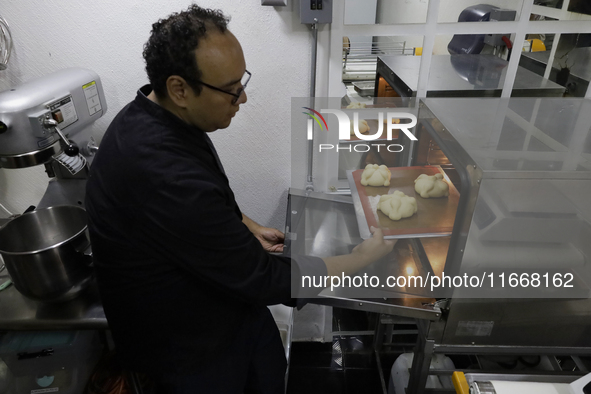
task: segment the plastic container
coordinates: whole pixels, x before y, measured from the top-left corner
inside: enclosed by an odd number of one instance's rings
[[[405,394],[409,382],[410,376],[409,370],[412,366],[414,355],[413,353],[404,353],[397,358],[392,367],[391,372],[388,389],[388,394]],[[439,388],[454,389],[451,376],[439,375],[429,375],[425,388]],[[431,361],[430,366],[430,370],[456,370],[453,361],[448,357],[442,354],[434,354]]]
[[[62,394],[78,394],[82,393],[92,370],[100,357],[102,348],[96,331],[75,331],[61,332],[45,331],[43,332],[9,332],[0,337],[0,358],[5,364],[10,381],[5,382],[3,394],[13,394],[28,393],[35,394],[55,392]]]

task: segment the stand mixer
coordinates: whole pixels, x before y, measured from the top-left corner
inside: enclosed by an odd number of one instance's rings
[[[68,68],[22,84],[12,89],[0,92],[0,167],[8,169],[30,167],[43,164],[51,180],[46,192],[38,206],[43,207],[62,204],[81,205],[84,200],[85,180],[88,169],[87,162],[98,148],[90,135],[90,125],[106,112],[107,106],[100,78],[95,72],[81,68]]]
[[[3,260],[13,283],[19,292],[31,299],[46,302],[64,301],[75,297],[90,283],[92,275],[92,255],[83,205],[89,161],[98,149],[90,135],[90,125],[106,112],[107,106],[100,78],[95,72],[81,68],[68,68],[28,82],[6,91],[0,92],[0,168],[13,169],[44,165],[46,172],[51,179],[45,192],[35,210],[19,215],[0,228],[0,266]]]

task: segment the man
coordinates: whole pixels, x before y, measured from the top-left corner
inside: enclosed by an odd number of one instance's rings
[[[283,393],[286,363],[278,331],[266,306],[281,303],[294,304],[290,294],[291,259],[267,253],[282,250],[283,234],[279,231],[261,226],[242,214],[237,205],[222,166],[207,133],[228,127],[233,117],[247,98],[244,90],[250,77],[239,42],[226,27],[227,19],[218,11],[207,10],[194,5],[187,10],[157,22],[143,51],[150,84],[140,89],[136,98],[117,115],[104,136],[88,180],[86,205],[98,283],[105,311],[120,358],[126,368],[147,373],[157,381],[159,393]],[[373,238],[356,247],[351,255],[322,258],[303,258],[297,265],[298,272],[316,275],[351,273],[390,252],[394,243],[384,240],[379,229]]]

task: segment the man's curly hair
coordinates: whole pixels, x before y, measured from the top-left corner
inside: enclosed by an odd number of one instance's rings
[[[200,94],[202,88],[199,83],[202,73],[199,69],[194,53],[200,41],[206,34],[208,29],[217,29],[222,33],[226,31],[229,20],[220,10],[205,9],[193,4],[185,11],[172,14],[165,19],[161,19],[152,25],[151,35],[144,47],[143,54],[146,64],[146,71],[151,85],[157,96],[166,98],[167,94],[166,80],[172,75],[177,75],[183,78],[196,93]]]

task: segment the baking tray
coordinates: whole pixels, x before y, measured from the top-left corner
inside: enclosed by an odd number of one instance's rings
[[[361,96],[373,96],[375,88],[375,81],[362,81],[360,82],[353,82],[352,85],[353,85],[356,92]]]
[[[381,136],[377,139],[373,140],[363,140],[359,138],[354,134],[350,136],[350,139],[346,140],[342,140],[338,141],[341,143],[362,142],[366,144],[376,143],[374,142],[378,141],[382,141],[387,139],[387,128],[386,121],[383,121],[383,125],[382,132]],[[362,135],[367,136],[373,135],[377,133],[379,129],[379,124],[377,119],[365,119],[368,124],[370,128],[368,132]],[[394,144],[398,138],[400,129],[396,129],[392,131],[392,140]],[[382,149],[386,149],[384,146]]]
[[[391,172],[390,186],[384,187],[363,186],[360,182],[363,170],[346,171],[350,187],[361,237],[366,239],[371,237],[370,226],[382,228],[385,238],[390,239],[432,237],[446,236],[451,234],[459,200],[459,193],[444,172],[439,166],[415,166],[413,167],[398,167],[388,168]],[[413,216],[396,221],[392,220],[376,208],[378,197],[385,194],[392,194],[395,190],[399,190],[409,196],[416,198],[418,210]],[[414,180],[421,174],[433,175],[440,172],[449,185],[449,197],[424,199],[417,194],[414,189]]]

